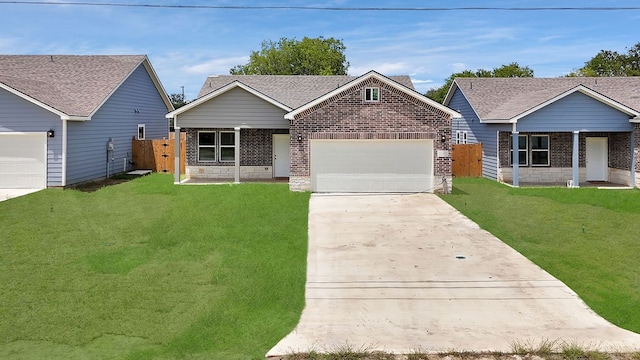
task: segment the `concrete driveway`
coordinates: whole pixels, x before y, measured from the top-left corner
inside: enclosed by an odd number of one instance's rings
[[[0,202],[13,198],[26,195],[32,193],[42,190],[43,189],[4,189],[0,188]]]
[[[512,351],[512,343],[539,345],[542,340],[562,341],[599,351],[640,350],[640,335],[613,326],[588,308],[572,290],[465,217],[436,196],[429,194],[406,195],[313,195],[310,202],[309,225],[309,245],[305,308],[297,327],[266,355],[277,356],[314,350],[318,352],[333,351],[346,345],[403,354],[418,350],[430,352],[459,351]]]

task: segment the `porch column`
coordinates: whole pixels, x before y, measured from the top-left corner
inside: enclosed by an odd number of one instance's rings
[[[240,183],[240,127],[236,127],[234,128],[235,134],[235,138],[234,145],[235,143],[234,161],[235,165],[234,180],[235,183]]]
[[[629,185],[633,188],[635,188],[635,175],[636,171],[635,166],[635,125],[634,127],[634,131],[631,132],[630,137],[630,157],[631,161],[630,168],[630,183]]]
[[[174,143],[175,147],[174,152],[174,184],[180,184],[180,173],[181,175],[180,162],[180,127],[174,127]]]
[[[580,179],[579,178],[579,131],[573,131],[573,140],[572,163],[572,188],[578,188]]]
[[[518,131],[512,131],[512,139],[513,157],[512,161],[513,169],[512,167],[513,183],[513,187],[519,187],[519,141],[518,137],[519,133]]]

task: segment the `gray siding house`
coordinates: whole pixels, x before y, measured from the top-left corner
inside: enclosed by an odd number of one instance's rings
[[[131,141],[134,137],[150,139],[168,137],[168,124],[164,115],[174,109],[147,57],[143,55],[120,56],[18,55],[2,55],[0,59],[0,107],[3,111],[0,115],[0,188],[28,188],[61,187],[106,177],[107,175],[126,171],[131,157]]]
[[[280,178],[288,179],[292,190],[327,192],[398,192],[433,191],[442,187],[443,180],[451,177],[450,141],[451,119],[458,114],[416,92],[409,76],[387,77],[373,71],[359,77],[347,76],[211,76],[205,82],[197,100],[166,115],[173,120],[177,131],[186,131],[186,174],[189,180],[204,178],[232,181]]]
[[[577,187],[587,182],[608,182],[634,187],[640,163],[640,118],[640,78],[636,77],[618,78],[456,78],[443,104],[460,112],[463,117],[453,120],[452,127],[454,143],[482,143],[483,155],[483,176],[495,180],[517,186],[528,183],[537,184],[560,184]],[[515,164],[513,154],[517,154]]]

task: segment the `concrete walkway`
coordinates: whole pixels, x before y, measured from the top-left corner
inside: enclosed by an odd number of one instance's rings
[[[436,196],[429,194],[407,195],[313,195],[310,202],[308,267],[306,290],[306,306],[296,328],[267,353],[268,357],[308,351],[327,352],[348,346],[404,354],[418,350],[431,352],[458,351],[511,351],[514,343],[538,345],[542,340],[561,341],[600,351],[640,350],[640,335],[613,326],[588,308],[572,290],[465,217]]]

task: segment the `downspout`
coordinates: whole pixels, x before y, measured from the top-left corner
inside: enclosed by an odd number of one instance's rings
[[[68,139],[67,130],[67,120],[62,118],[62,152],[61,156],[62,160],[61,167],[62,165],[61,182],[62,187],[66,186],[67,170],[67,137]]]
[[[573,131],[573,139],[572,162],[572,188],[578,188],[580,179],[579,178],[579,131]]]
[[[519,187],[519,139],[518,137],[519,133],[516,127],[517,123],[513,123],[512,132],[512,147],[513,151],[512,162],[512,175],[513,179],[512,182],[514,187]]]

